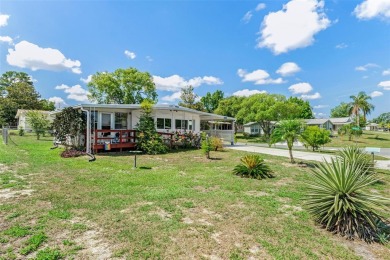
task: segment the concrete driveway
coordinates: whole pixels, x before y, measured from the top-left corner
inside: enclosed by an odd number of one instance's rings
[[[245,151],[249,152],[267,154],[276,156],[289,157],[289,153],[288,150],[271,148],[258,146],[246,145],[236,145],[232,146],[228,146],[227,148],[235,150]],[[295,159],[308,160],[323,162],[324,160],[329,161],[336,156],[332,155],[324,154],[308,152],[299,151],[293,150],[293,156]],[[385,161],[376,161],[375,167],[381,169],[390,170],[390,159]]]

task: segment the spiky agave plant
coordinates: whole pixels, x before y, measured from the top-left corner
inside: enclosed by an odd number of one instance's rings
[[[389,203],[389,199],[370,194],[364,189],[368,186],[378,181],[375,175],[367,174],[363,166],[353,163],[344,163],[340,160],[336,160],[332,159],[330,163],[322,163],[314,172],[314,178],[309,185],[309,190],[306,204],[310,213],[314,215],[316,221],[322,225],[328,230],[346,237],[349,239],[360,238],[367,242],[371,242],[377,240],[378,234],[378,228],[375,221],[383,219],[379,215],[382,210],[388,209]]]
[[[271,170],[268,165],[266,165],[263,159],[258,155],[246,155],[240,159],[241,163],[242,164],[238,164],[233,170],[233,173],[239,176],[258,179],[267,178],[272,178]]]
[[[355,146],[348,146],[350,147],[346,147],[341,150],[337,152],[337,158],[338,158],[344,163],[354,163],[361,166],[366,173],[374,173],[374,164],[372,160],[369,155],[364,150],[359,148]]]

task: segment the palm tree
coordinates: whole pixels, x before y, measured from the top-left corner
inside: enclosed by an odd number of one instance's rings
[[[360,91],[357,96],[353,95],[349,97],[353,100],[349,104],[350,110],[349,108],[350,115],[355,115],[356,117],[357,122],[357,126],[360,126],[360,111],[362,111],[364,120],[366,120],[366,115],[371,113],[372,110],[374,110],[374,106],[367,101],[371,99],[372,98],[365,93],[366,92]]]
[[[302,122],[299,120],[283,120],[278,123],[271,136],[271,142],[274,143],[281,141],[286,141],[289,150],[290,160],[291,163],[294,163],[294,159],[292,153],[292,149],[294,141],[296,141],[300,135],[302,130]]]

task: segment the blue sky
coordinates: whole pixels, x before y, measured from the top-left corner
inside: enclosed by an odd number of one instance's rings
[[[135,67],[141,71],[147,71],[153,75],[159,94],[159,103],[178,103],[180,88],[192,83],[198,96],[220,89],[227,95],[248,95],[261,92],[275,93],[300,97],[309,100],[317,117],[328,117],[331,108],[342,102],[349,102],[349,96],[364,91],[371,96],[375,109],[370,117],[375,117],[390,110],[390,0],[330,0],[326,1],[308,0],[274,1],[82,1],[33,1],[1,0],[0,5],[0,73],[11,70],[24,71],[33,77],[36,88],[43,97],[57,102],[60,106],[88,103],[87,97],[88,91],[86,84],[90,75],[102,71],[113,71],[119,68]]]

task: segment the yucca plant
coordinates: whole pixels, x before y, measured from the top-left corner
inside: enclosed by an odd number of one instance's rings
[[[314,172],[313,180],[310,184],[306,204],[310,213],[314,215],[316,221],[322,225],[328,230],[346,237],[349,239],[360,238],[368,242],[377,241],[379,233],[377,221],[382,221],[380,214],[381,210],[386,210],[389,205],[389,199],[370,194],[365,188],[379,180],[373,174],[365,174],[367,171],[364,166],[353,163],[345,163],[338,159],[332,159],[330,163],[322,163]]]
[[[267,178],[272,178],[271,170],[268,165],[266,165],[263,159],[258,155],[246,155],[240,159],[241,163],[234,167],[233,173],[239,176],[257,179]]]
[[[337,158],[344,163],[353,163],[363,168],[364,172],[369,173],[374,173],[374,164],[372,160],[369,155],[364,150],[359,148],[355,146],[348,146],[350,147],[346,147],[341,150],[337,152]]]

